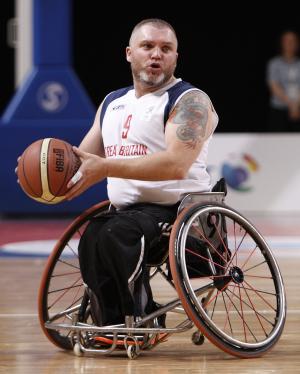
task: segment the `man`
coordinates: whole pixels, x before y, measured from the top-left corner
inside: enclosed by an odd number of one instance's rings
[[[280,43],[280,55],[278,55],[269,60],[267,66],[267,82],[270,92],[270,108],[268,130],[272,132],[292,132],[300,130],[300,70],[299,47],[299,37],[297,33],[287,30],[281,34]]]
[[[126,52],[126,57],[131,66],[134,86],[118,90],[107,95],[97,111],[94,123],[78,148],[74,148],[75,153],[81,158],[82,164],[78,172],[69,183],[68,199],[72,199],[94,184],[106,178],[108,182],[108,195],[113,208],[106,216],[93,220],[85,231],[79,247],[80,263],[83,279],[101,305],[101,325],[123,323],[126,315],[141,316],[155,309],[145,265],[152,253],[164,227],[175,220],[179,202],[186,193],[211,190],[210,181],[205,164],[209,140],[217,125],[218,117],[208,96],[202,91],[174,76],[178,55],[176,34],[171,24],[159,19],[146,19],[136,25],[132,32]]]

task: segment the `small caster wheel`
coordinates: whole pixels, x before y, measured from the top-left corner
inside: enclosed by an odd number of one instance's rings
[[[135,345],[129,345],[127,349],[127,354],[130,360],[131,359],[136,359],[138,355],[138,353]]]
[[[192,342],[196,345],[201,345],[203,344],[205,339],[203,334],[199,331],[195,331],[192,335]]]
[[[83,353],[80,347],[80,344],[79,343],[75,343],[74,347],[73,348],[74,354],[79,357],[82,356]]]

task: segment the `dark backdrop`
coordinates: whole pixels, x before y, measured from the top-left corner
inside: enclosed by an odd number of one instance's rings
[[[109,5],[105,12],[100,7],[98,1],[84,1],[74,0],[73,16],[74,22],[73,52],[74,58],[74,68],[96,106],[109,91],[131,84],[131,74],[125,58],[125,51],[132,27],[143,18],[154,17],[164,18],[172,24],[176,30],[179,41],[179,59],[176,76],[190,82],[208,93],[212,100],[220,117],[218,132],[260,132],[265,131],[268,106],[268,92],[265,82],[266,61],[276,53],[278,35],[284,30],[290,28],[300,32],[300,22],[296,13],[291,9],[286,17],[279,9],[276,17],[273,10],[272,17],[258,17],[256,12],[255,18],[250,14],[241,12],[235,15],[229,13],[223,16],[220,9],[216,20],[216,13],[211,11],[202,13],[193,9],[185,9],[184,13],[177,7],[166,11],[133,12],[127,9],[120,9],[117,4]],[[13,93],[13,50],[6,45],[6,20],[14,15],[13,1],[7,1],[5,6],[1,4],[1,32],[0,37],[2,66],[0,76],[1,81],[0,112],[4,110]]]

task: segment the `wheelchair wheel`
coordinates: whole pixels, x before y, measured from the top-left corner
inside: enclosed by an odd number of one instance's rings
[[[96,216],[108,210],[109,202],[105,201],[94,206],[87,210],[69,225],[57,243],[48,259],[42,278],[39,290],[38,304],[39,318],[42,329],[51,342],[63,349],[73,349],[73,346],[70,331],[63,329],[54,330],[46,327],[44,323],[51,324],[72,324],[73,315],[79,310],[84,293],[84,286],[79,267],[78,250],[79,240],[91,218]]]
[[[243,358],[258,357],[270,350],[280,338],[286,318],[286,303],[284,286],[278,265],[270,249],[262,236],[251,223],[236,211],[223,204],[198,203],[184,209],[178,217],[173,227],[170,240],[169,255],[171,271],[177,291],[188,316],[202,333],[213,343],[227,353]]]

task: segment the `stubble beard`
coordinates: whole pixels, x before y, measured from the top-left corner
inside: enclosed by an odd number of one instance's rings
[[[175,68],[173,71],[163,72],[162,72],[158,75],[153,75],[148,73],[144,70],[139,71],[135,69],[131,66],[132,73],[134,80],[138,81],[143,84],[149,87],[159,87],[163,85],[170,80],[170,79],[173,75]]]
[[[162,72],[162,73],[157,76],[152,76],[144,71],[142,71],[137,74],[137,76],[138,80],[143,83],[147,85],[152,87],[159,86],[166,82],[169,78],[170,77],[167,77],[165,73]]]

